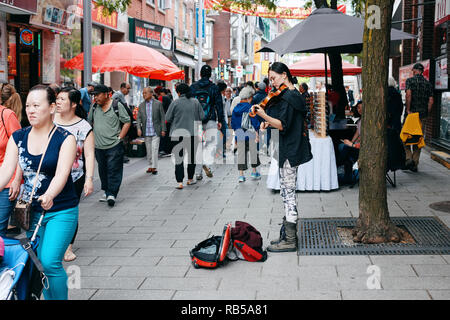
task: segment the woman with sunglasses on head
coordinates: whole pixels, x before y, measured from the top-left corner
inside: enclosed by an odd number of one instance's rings
[[[269,79],[275,91],[269,95],[273,97],[269,101],[270,107],[267,112],[261,107],[252,107],[256,114],[265,120],[261,125],[261,129],[267,129],[269,126],[279,130],[279,143],[278,158],[280,181],[280,194],[283,200],[285,212],[283,224],[284,233],[281,234],[280,239],[271,242],[267,250],[273,252],[279,252],[296,251],[297,238],[296,236],[298,212],[296,202],[296,188],[297,172],[298,166],[311,160],[312,158],[308,129],[305,123],[305,119],[307,110],[305,102],[303,98],[293,85],[295,81],[286,65],[279,62],[274,62],[269,69]],[[274,98],[274,102],[270,101]]]
[[[29,237],[33,233],[43,210],[47,211],[37,234],[40,238],[37,250],[38,257],[41,262],[48,280],[48,287],[44,289],[43,293],[46,300],[64,300],[68,299],[67,275],[62,264],[64,254],[74,234],[78,219],[78,201],[70,175],[76,154],[76,141],[72,134],[65,130],[54,125],[53,120],[56,107],[56,99],[55,92],[47,86],[39,85],[30,89],[26,102],[26,113],[31,126],[15,131],[9,140],[4,161],[0,169],[0,191],[4,188],[13,175],[18,162],[23,173],[24,181],[22,195],[23,201],[32,201],[31,219],[30,228],[28,232]],[[42,165],[38,174],[39,166],[42,157]],[[35,186],[34,195],[32,192]]]
[[[76,158],[73,164],[71,174],[77,196],[80,200],[83,190],[85,196],[89,196],[93,191],[93,180],[95,161],[94,136],[91,125],[85,120],[85,112],[81,104],[81,95],[80,91],[72,87],[65,87],[60,90],[56,100],[56,111],[54,119],[54,123],[58,126],[68,131],[75,136],[77,144],[77,149]],[[78,224],[77,228],[70,244],[64,256],[66,262],[75,260],[76,256],[73,252],[72,248],[78,229]]]

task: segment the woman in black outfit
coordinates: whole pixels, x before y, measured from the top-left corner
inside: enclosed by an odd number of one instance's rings
[[[273,252],[279,252],[296,251],[297,245],[296,234],[298,213],[296,202],[296,188],[297,172],[298,166],[311,160],[312,159],[311,148],[308,131],[305,120],[307,111],[306,105],[304,99],[296,89],[292,90],[292,85],[295,81],[286,65],[279,62],[274,62],[269,69],[269,78],[275,91],[279,89],[283,84],[287,86],[280,94],[273,98],[275,103],[269,102],[270,107],[267,114],[262,108],[254,108],[256,114],[265,120],[261,125],[261,129],[265,129],[270,126],[279,130],[279,143],[278,160],[280,176],[280,194],[284,202],[285,215],[283,225],[284,233],[278,241],[272,241],[267,250]],[[269,110],[276,110],[275,114]]]

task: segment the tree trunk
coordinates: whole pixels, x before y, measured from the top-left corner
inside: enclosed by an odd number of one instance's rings
[[[353,231],[354,240],[358,242],[369,243],[397,242],[401,240],[403,232],[392,223],[389,217],[387,202],[386,180],[385,180],[387,160],[386,122],[387,104],[387,86],[389,63],[390,34],[393,0],[368,0],[366,8],[373,4],[380,8],[380,28],[368,28],[368,20],[371,15],[366,13],[366,19],[363,42],[363,70],[362,77],[364,97],[364,103],[362,111],[361,147],[359,157],[360,178],[359,197],[359,216],[356,227]]]

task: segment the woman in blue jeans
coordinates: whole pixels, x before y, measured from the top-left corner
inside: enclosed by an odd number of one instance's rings
[[[51,88],[41,85],[31,88],[26,101],[26,113],[31,126],[14,132],[7,146],[5,158],[0,170],[0,192],[5,187],[11,178],[18,163],[23,173],[24,183],[22,189],[22,200],[29,201],[35,180],[37,179],[36,188],[32,201],[32,222],[29,235],[35,230],[36,224],[43,210],[46,210],[46,214],[38,234],[40,238],[37,252],[50,286],[43,292],[46,300],[64,300],[68,298],[67,275],[62,264],[64,254],[74,234],[78,218],[78,201],[70,175],[76,154],[76,142],[74,136],[64,129],[56,127],[53,123],[53,117],[56,99],[55,93]],[[48,147],[44,157],[39,175],[37,175],[38,167],[48,141]]]
[[[15,200],[17,197],[20,190],[20,186],[22,177],[20,169],[16,173],[6,186],[0,193],[0,236],[4,237],[6,233],[9,219]],[[21,128],[20,124],[15,114],[12,110],[0,105],[0,113],[1,117],[0,124],[0,165],[2,164],[5,156],[6,148],[8,141],[12,134],[12,133]]]

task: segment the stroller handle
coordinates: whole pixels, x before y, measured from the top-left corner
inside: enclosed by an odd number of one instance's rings
[[[40,217],[35,229],[32,236],[30,240],[30,242],[34,242],[36,238],[38,232],[40,228],[44,217],[47,211],[43,210]]]

